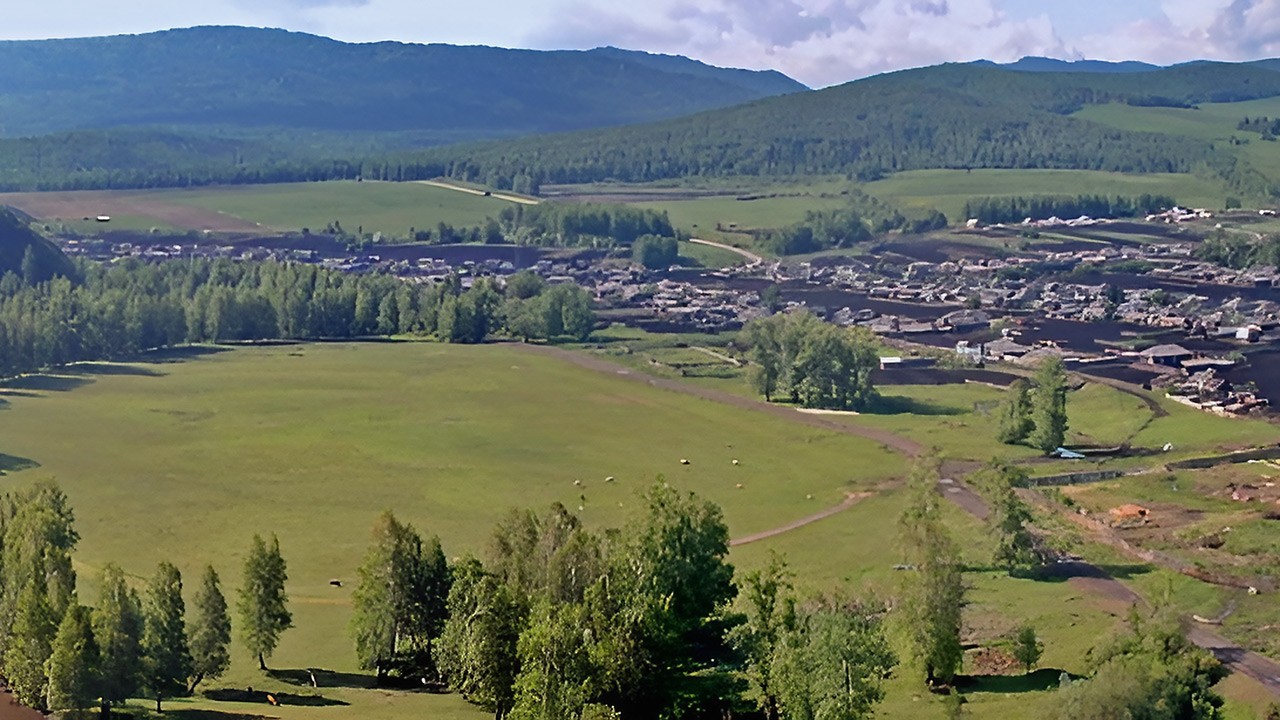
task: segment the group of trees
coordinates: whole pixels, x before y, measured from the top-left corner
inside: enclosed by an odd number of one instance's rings
[[[1032,514],[1029,506],[1018,496],[1016,489],[1027,484],[1026,471],[994,459],[967,479],[976,488],[989,508],[988,529],[995,540],[995,547],[992,560],[996,565],[1005,567],[1010,574],[1032,570],[1040,566],[1045,561],[1045,555],[1037,538],[1031,529]]]
[[[374,526],[374,541],[360,570],[352,628],[361,665],[378,673],[435,679],[502,718],[572,720],[587,717],[701,717],[747,711],[746,681],[755,687],[754,699],[769,718],[795,720],[855,719],[867,716],[882,696],[881,681],[896,662],[881,627],[884,607],[837,593],[801,598],[793,589],[785,563],[775,556],[766,568],[743,577],[741,603],[732,568],[726,561],[729,535],[718,507],[660,482],[644,493],[641,510],[622,529],[593,532],[559,503],[542,514],[514,510],[496,527],[483,559],[468,556],[449,565],[436,538],[427,540],[387,512]]]
[[[1011,385],[1008,397],[1001,408],[997,432],[998,439],[1005,444],[1027,444],[1049,455],[1063,445],[1068,427],[1067,406],[1067,379],[1065,369],[1059,356],[1049,356],[1041,365],[1031,382],[1021,377]]]
[[[506,233],[519,244],[567,247],[630,246],[644,235],[673,238],[677,235],[666,213],[615,204],[549,202],[536,205],[513,204],[500,212],[498,219]]]
[[[745,325],[744,335],[751,347],[751,379],[757,390],[768,400],[780,395],[806,408],[841,410],[866,410],[878,399],[870,374],[878,367],[878,355],[873,337],[868,330],[857,328],[842,328],[822,321],[807,311],[800,310],[756,319]]]
[[[1106,720],[1119,717],[1158,720],[1219,720],[1222,716],[1223,700],[1212,687],[1227,675],[1227,670],[1208,651],[1191,644],[1174,610],[1165,601],[1148,618],[1138,614],[1136,608],[1130,615],[1127,632],[1097,647],[1090,653],[1092,668],[1088,679],[1068,683],[1056,694],[1054,717],[1064,720]]]
[[[665,269],[677,263],[679,259],[679,243],[675,237],[664,237],[653,235],[645,235],[638,238],[632,246],[632,255],[634,260],[647,269],[656,270]]]
[[[526,274],[509,285],[520,290],[507,293],[491,280],[480,278],[467,290],[458,276],[433,285],[409,285],[389,276],[348,274],[303,264],[255,263],[194,259],[189,261],[152,264],[130,261],[108,265],[84,264],[78,266],[82,281],[58,278],[31,286],[13,272],[0,277],[0,376],[31,372],[76,361],[128,358],[144,350],[188,343],[272,339],[345,338],[409,333],[432,335],[449,342],[481,342],[495,334],[524,338],[585,337],[595,324],[590,294],[574,284],[547,285]]]
[[[182,575],[173,564],[161,562],[141,593],[131,586],[119,565],[108,564],[101,574],[97,604],[91,608],[80,604],[71,555],[78,541],[73,513],[65,494],[53,483],[41,483],[22,493],[0,497],[0,669],[19,701],[42,710],[75,710],[100,705],[103,714],[141,693],[154,698],[158,712],[164,699],[191,694],[202,681],[222,676],[230,664],[231,623],[219,576],[211,565],[204,570],[189,613],[184,601]],[[244,645],[262,660],[274,650],[280,633],[292,624],[284,591],[287,569],[274,536],[270,546],[256,535],[247,562],[238,604]]]
[[[1238,124],[1237,129],[1241,131],[1257,133],[1261,135],[1263,140],[1274,141],[1280,134],[1280,118],[1273,119],[1268,117],[1258,117],[1252,118],[1246,117]]]
[[[1241,233],[1218,232],[1205,239],[1195,250],[1196,256],[1203,260],[1234,269],[1244,269],[1262,266],[1280,266],[1280,235],[1273,235],[1257,238]]]
[[[1098,218],[1123,218],[1141,216],[1171,208],[1177,205],[1175,199],[1169,196],[1145,194],[1134,197],[1101,195],[988,197],[971,199],[965,203],[965,217],[989,224],[1000,223],[1017,223],[1029,218],[1033,220],[1043,220],[1051,217],[1072,218],[1083,216]]]
[[[875,235],[898,230],[910,233],[924,233],[947,226],[947,218],[937,210],[931,210],[920,216],[909,219],[895,208],[880,200],[855,189],[846,192],[847,204],[843,208],[809,211],[803,220],[784,228],[755,231],[758,240],[765,247],[779,255],[803,254],[836,248],[848,248],[870,239]]]

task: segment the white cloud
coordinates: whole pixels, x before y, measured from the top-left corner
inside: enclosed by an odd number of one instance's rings
[[[715,64],[776,68],[810,84],[822,86],[888,70],[933,63],[979,59],[1012,60],[1030,54],[1069,56],[1074,54],[1057,35],[1047,17],[1011,18],[1001,11],[997,0],[657,0],[640,10],[576,0],[531,39],[538,45],[583,47],[612,44],[693,55]]]
[[[1137,59],[1160,63],[1174,63],[1197,59],[1239,61],[1280,56],[1280,0],[1164,0],[1158,14],[1105,32],[1081,38],[1080,47],[1092,56],[1110,59]]]

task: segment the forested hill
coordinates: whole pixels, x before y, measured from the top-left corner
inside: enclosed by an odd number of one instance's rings
[[[4,207],[0,207],[0,279],[8,273],[14,273],[26,282],[42,282],[56,275],[69,276],[73,274],[72,264],[60,249],[30,229],[25,222]]]
[[[657,120],[808,89],[780,73],[715,68],[689,59],[606,48],[589,51],[542,51],[395,43],[350,44],[302,33],[234,27],[203,27],[138,35],[59,40],[0,42],[0,136],[15,137],[76,130],[147,126],[322,130],[353,132],[411,131],[418,142],[436,142],[588,128]]]
[[[895,171],[931,168],[1072,168],[1140,172],[1189,172],[1208,166],[1222,174],[1235,172],[1236,159],[1214,151],[1210,144],[1167,135],[1116,130],[1068,116],[1083,106],[1113,102],[1152,106],[1187,107],[1206,102],[1232,102],[1280,95],[1280,72],[1255,64],[1200,63],[1140,73],[1064,73],[1020,72],[987,65],[952,64],[886,74],[819,91],[762,100],[742,106],[641,126],[532,138],[460,148],[442,148],[420,154],[417,162],[448,174],[486,179],[531,176],[543,182],[580,182],[610,179],[638,181],[695,175],[826,173],[852,173],[864,179]]]

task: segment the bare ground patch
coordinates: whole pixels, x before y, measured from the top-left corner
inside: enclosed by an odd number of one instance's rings
[[[172,200],[179,191],[161,192],[118,191],[69,191],[63,192],[0,193],[0,205],[9,205],[39,220],[53,220],[74,221],[101,215],[142,217],[154,220],[156,224],[189,230],[232,233],[252,232],[259,233],[266,229],[260,224],[213,210],[183,205]]]

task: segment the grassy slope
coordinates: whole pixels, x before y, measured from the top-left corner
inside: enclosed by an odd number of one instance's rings
[[[1244,118],[1261,116],[1280,117],[1280,97],[1237,103],[1204,104],[1195,109],[1145,108],[1114,104],[1087,107],[1075,116],[1125,130],[1141,129],[1211,141],[1221,150],[1235,153],[1246,160],[1256,169],[1274,181],[1280,180],[1280,143],[1262,141],[1258,134],[1236,131],[1237,124]],[[1249,141],[1245,145],[1232,146],[1229,141],[1233,138]]]
[[[1109,194],[1136,195],[1147,193],[1172,195],[1180,202],[1199,207],[1220,208],[1224,203],[1226,192],[1218,181],[1182,174],[1128,174],[1081,170],[1015,170],[977,169],[970,172],[959,170],[923,170],[898,173],[867,185],[865,190],[881,199],[904,208],[936,208],[942,211],[952,223],[963,223],[963,207],[970,198],[988,196]]]
[[[327,182],[234,187],[157,194],[167,201],[222,212],[281,230],[296,230],[306,227],[317,230],[335,220],[352,233],[362,226],[365,232],[381,232],[399,237],[406,236],[410,227],[433,229],[439,221],[458,226],[473,226],[496,214],[509,205],[508,201],[419,184],[383,183]]]
[[[586,494],[584,517],[594,524],[616,524],[639,489],[658,471],[723,504],[734,535],[777,525],[832,503],[848,481],[859,488],[901,472],[901,462],[870,444],[599,375],[507,349],[408,344],[328,345],[239,349],[177,364],[80,376],[90,383],[59,393],[37,379],[33,397],[14,396],[0,418],[4,452],[42,462],[44,467],[14,475],[14,482],[55,475],[71,493],[85,540],[78,558],[86,597],[93,598],[91,575],[108,558],[143,576],[160,557],[174,559],[189,573],[213,561],[233,587],[247,536],[253,532],[279,531],[289,560],[297,628],[285,635],[275,666],[355,669],[345,629],[350,588],[329,588],[331,576],[350,580],[374,513],[388,506],[427,531],[441,533],[452,556],[479,547],[497,515],[508,507],[561,500],[575,507]],[[1082,672],[1085,650],[1115,626],[1119,612],[1066,584],[1013,580],[984,568],[991,548],[981,524],[953,510],[950,522],[974,570],[967,575],[973,589],[966,621],[978,641],[996,642],[1019,623],[1032,622],[1047,643],[1044,666]],[[845,581],[865,592],[893,593],[898,584],[891,548],[903,497],[891,491],[826,521],[732,552],[733,563],[749,570],[775,551],[788,555],[804,589]],[[900,413],[846,419],[850,422],[892,427],[964,457],[983,459],[1010,451],[987,438],[991,420],[981,410],[1003,395],[992,387],[966,386],[884,388]],[[324,688],[322,693],[376,717],[482,717],[453,696],[395,695],[368,690]],[[1052,704],[1051,693],[1000,693],[994,689],[968,693],[972,717],[1039,717]],[[943,708],[904,669],[892,680],[881,718],[943,717]],[[1116,413],[1091,412],[1078,420],[1080,430],[1094,437],[1132,431],[1133,420]],[[239,651],[227,685],[298,691],[259,674]],[[1072,398],[1090,408],[1126,405],[1132,399],[1103,387]],[[291,707],[272,712],[287,720],[338,717],[346,709]],[[1174,416],[1158,422],[1190,427],[1209,417],[1174,407]],[[216,704],[217,709],[261,712],[261,708]],[[705,382],[723,388],[743,384],[740,379]],[[1238,432],[1255,424],[1220,421]],[[608,473],[620,479],[612,485],[599,481]]]

